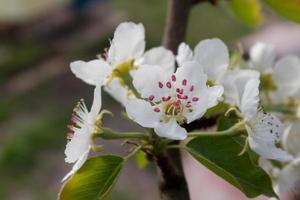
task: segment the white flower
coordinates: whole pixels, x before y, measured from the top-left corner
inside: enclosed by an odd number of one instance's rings
[[[68,163],[72,163],[76,162],[73,167],[71,171],[63,178],[63,181],[67,179],[71,176],[83,165],[87,158],[91,147],[90,142],[91,136],[94,130],[95,124],[96,119],[101,108],[102,101],[101,100],[101,87],[97,86],[94,91],[94,98],[92,106],[90,112],[88,110],[84,102],[80,101],[77,106],[74,110],[72,117],[72,123],[75,124],[69,126],[70,131],[68,134],[69,141],[66,146],[65,153],[66,156],[65,161]]]
[[[271,73],[273,70],[275,60],[276,56],[273,46],[260,42],[257,43],[251,47],[250,52],[250,66],[255,69],[262,73]]]
[[[246,129],[248,133],[248,138],[249,144],[251,149],[264,158],[277,160],[284,161],[292,160],[294,158],[285,151],[277,147],[276,145],[279,141],[284,131],[284,127],[277,117],[272,114],[259,111],[258,109],[259,99],[259,79],[250,79],[245,85],[245,87],[239,102],[238,106],[243,116],[246,121]]]
[[[121,68],[127,68],[131,66],[134,60],[138,59],[143,55],[145,47],[145,37],[144,28],[142,24],[135,24],[131,22],[124,22],[119,25],[116,29],[114,33],[114,37],[111,42],[111,45],[107,53],[104,54],[103,58],[101,58],[87,62],[81,61],[75,61],[70,64],[71,71],[79,78],[85,82],[92,85],[104,84],[112,73],[114,69],[120,68],[119,70],[126,70]]]
[[[222,78],[220,82],[224,88],[224,92],[225,102],[230,104],[233,105],[239,105],[241,100],[240,97],[242,97],[246,83],[251,79],[258,79],[260,75],[258,71],[252,70],[235,69],[233,70],[228,70],[224,76]]]
[[[207,87],[207,75],[205,75],[199,63],[194,61],[183,63],[181,67],[177,69],[176,73],[166,73],[160,66],[141,66],[134,75],[133,80],[133,84],[144,99],[133,99],[129,100],[126,106],[127,115],[142,126],[149,128],[154,128],[155,131],[159,136],[168,138],[181,140],[186,138],[187,134],[186,130],[180,126],[185,122],[189,123],[203,116],[207,109],[217,104],[218,102],[218,98],[223,94],[223,87],[219,86]]]
[[[143,55],[145,48],[145,33],[144,26],[141,24],[137,24],[130,22],[124,22],[119,25],[115,30],[113,40],[111,41],[111,45],[108,51],[107,58],[108,63],[113,67],[121,64],[128,61],[129,60],[135,60],[139,58]]]
[[[276,62],[274,69],[274,81],[275,81],[278,88],[278,92],[283,95],[288,97],[295,98],[300,98],[300,59],[296,56],[289,55],[282,58]]]
[[[194,50],[194,56],[192,51],[189,46],[184,43],[180,44],[178,50],[178,54],[176,58],[179,66],[181,66],[185,61],[189,61],[194,60],[196,61],[203,67],[204,73],[208,75],[208,80],[218,83],[223,75],[225,74],[228,68],[229,64],[229,55],[228,50],[226,46],[220,39],[215,38],[213,39],[208,39],[200,41],[196,46]]]
[[[175,58],[171,51],[168,50],[163,47],[159,47],[153,48],[146,52],[144,52],[145,48],[145,35],[144,26],[141,24],[137,24],[130,22],[124,22],[119,25],[114,32],[114,36],[111,42],[111,46],[109,47],[108,52],[104,53],[102,57],[88,62],[80,61],[71,62],[70,66],[71,70],[78,78],[91,85],[106,85],[105,90],[110,94],[118,101],[124,103],[124,95],[129,89],[121,80],[126,73],[133,75],[135,70],[142,64],[159,65],[168,73],[173,73],[175,69]],[[120,95],[117,89],[121,90]],[[112,81],[115,79],[121,79],[119,80]]]

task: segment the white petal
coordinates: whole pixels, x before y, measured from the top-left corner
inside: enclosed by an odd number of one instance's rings
[[[71,63],[70,66],[71,70],[77,78],[78,78],[91,85],[102,85],[104,80],[105,80],[110,73],[111,72],[111,68],[104,60],[100,59],[96,59],[88,62],[80,61],[76,61]]]
[[[130,22],[124,22],[119,25],[116,29],[114,33],[114,37],[112,41],[111,42],[111,46],[108,52],[108,59],[111,64],[116,65],[121,63],[130,59],[136,59],[142,56],[143,53],[145,48],[145,33],[144,26],[141,24],[137,24]]]
[[[220,79],[225,73],[228,67],[229,63],[229,55],[228,50],[225,44],[219,39],[214,38],[216,39],[207,39],[199,42],[195,48],[194,52],[195,60],[197,60],[203,67],[205,72],[210,80],[220,80]]]
[[[126,107],[126,111],[128,115],[131,119],[139,124],[144,127],[149,128],[153,128],[159,121],[161,114],[161,113],[154,112],[154,111],[150,103],[144,100],[138,99],[131,99],[127,101]]]
[[[276,57],[275,55],[273,46],[263,43],[259,42],[260,43],[256,43],[250,50],[250,57],[251,63],[252,63],[254,68],[261,72],[266,73],[271,72],[273,67],[275,58]]]
[[[177,62],[179,67],[181,67],[184,62],[188,61],[192,61],[193,59],[193,52],[190,48],[186,43],[183,42],[179,45],[177,54],[176,59]]]
[[[162,67],[162,68],[165,72],[166,73],[171,75],[175,70],[175,58],[172,52],[163,47],[156,47],[151,49],[146,52],[145,53],[143,57],[143,64],[156,65]]]
[[[110,82],[109,82],[107,86],[104,88],[106,92],[108,92],[113,98],[124,106],[126,105],[127,101],[129,98],[129,90],[127,86],[121,84],[119,79],[115,78]]]
[[[276,62],[274,70],[274,78],[280,92],[285,95],[292,97],[300,97],[300,59],[296,56],[287,56],[282,58],[277,62]]]
[[[246,127],[249,137],[248,136],[250,146],[252,150],[253,150],[257,153],[264,158],[278,160],[283,161],[287,161],[293,159],[291,155],[276,146],[282,136],[284,129],[283,125],[276,116],[272,115],[273,114],[259,112],[258,115],[249,121],[249,126],[247,125]]]
[[[93,122],[98,114],[99,114],[102,104],[101,91],[101,86],[97,85],[94,90],[94,95],[93,102],[91,108],[91,110],[89,114],[91,118],[90,119],[92,123],[93,123]]]
[[[200,91],[199,97],[200,97],[198,101],[194,103],[193,101],[192,104],[192,108],[193,108],[192,112],[188,112],[185,114],[186,120],[187,118],[187,123],[191,123],[193,121],[202,117],[208,109],[214,106],[218,103],[218,99],[222,96],[223,92],[224,91],[222,86],[212,86],[214,87],[207,88],[203,91],[202,92]]]
[[[299,157],[289,164],[282,169],[279,175],[278,180],[278,184],[279,192],[280,194],[284,194],[288,192],[292,192],[293,190],[297,191],[297,187],[296,187],[300,182],[300,157]]]
[[[178,125],[178,124],[175,119],[172,119],[167,123],[162,122],[158,123],[154,129],[158,136],[163,137],[175,140],[184,140],[187,136],[187,132],[185,129]]]
[[[218,104],[219,100],[223,94],[224,90],[223,86],[212,86],[207,89],[207,95],[208,103],[207,108],[210,108]]]
[[[285,151],[277,147],[276,147],[274,143],[261,140],[259,138],[253,137],[250,134],[248,138],[249,144],[251,149],[264,158],[269,159],[277,160],[282,161],[289,161],[293,159],[293,157]]]
[[[259,79],[259,72],[255,70],[250,70],[236,69],[232,71],[231,70],[226,72],[226,74],[222,77],[221,81],[221,85],[225,86],[224,87],[224,91],[225,101],[230,104],[233,105],[239,105],[241,100],[242,94],[243,94],[246,83],[251,79]]]
[[[65,161],[68,163],[73,163],[81,158],[84,153],[89,150],[90,146],[90,137],[91,133],[88,131],[90,131],[87,126],[82,127],[84,128],[78,129],[76,130],[71,140],[71,141],[68,142],[66,146],[65,153],[66,156]]]
[[[186,79],[188,85],[193,85],[198,89],[206,88],[207,76],[203,71],[203,69],[201,65],[198,62],[194,61],[186,61],[188,62],[184,62],[181,67],[177,68],[177,70],[175,74],[177,79],[176,82],[177,83],[179,84],[178,87],[181,87],[181,84],[184,79]]]
[[[296,116],[300,119],[300,105],[298,105],[297,112]]]
[[[152,95],[154,95],[154,101],[161,99],[161,97],[166,95],[167,94],[166,87],[160,88],[159,86],[159,82],[160,82],[164,83],[166,79],[166,74],[161,67],[157,66],[149,65],[142,65],[136,70],[134,74],[132,74],[133,78],[133,84],[136,89],[141,95],[143,98],[147,98]]]
[[[79,170],[85,162],[87,160],[89,152],[89,148],[77,161],[73,166],[70,172],[67,174],[65,176],[62,180],[63,183],[65,181]]]
[[[258,106],[259,100],[259,83],[260,83],[259,79],[251,79],[246,83],[245,87],[241,100],[239,107],[244,117],[248,119],[254,117],[257,113]]]
[[[283,146],[285,150],[286,150],[290,153],[295,156],[300,156],[300,122],[296,122],[292,124],[285,129],[282,139]]]

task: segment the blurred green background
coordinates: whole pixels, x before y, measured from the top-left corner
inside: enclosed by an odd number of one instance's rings
[[[67,127],[73,107],[80,98],[86,99],[89,106],[92,95],[92,88],[75,78],[69,70],[69,62],[76,60],[87,60],[95,58],[109,43],[107,39],[111,38],[116,25],[123,21],[130,20],[143,23],[146,30],[147,48],[160,45],[165,21],[166,9],[166,0],[115,0],[111,1],[83,0],[63,1],[55,0],[50,4],[35,6],[35,10],[42,10],[42,12],[33,12],[32,9],[19,8],[17,4],[9,6],[11,16],[0,15],[0,138],[0,199],[17,200],[46,200],[55,199],[60,186],[60,180],[71,167],[64,163],[64,149],[66,142]],[[193,46],[200,40],[205,38],[218,37],[222,39],[231,47],[235,46],[238,39],[249,34],[255,30],[235,19],[226,5],[213,6],[207,3],[203,3],[194,7],[191,12],[187,37],[187,42]],[[150,166],[145,173],[140,170],[132,163],[124,171],[111,198],[120,200],[143,199],[157,199],[156,179],[154,171]],[[105,120],[106,124],[116,129],[132,129],[137,127],[124,120],[117,114],[115,118]],[[112,110],[116,113],[120,113],[121,109],[110,97],[104,94],[104,108]],[[120,152],[120,144],[112,142],[105,145],[106,148],[113,151]],[[10,1],[0,0],[0,8]],[[39,4],[39,0],[27,0],[32,4]],[[154,196],[142,195],[146,192]]]

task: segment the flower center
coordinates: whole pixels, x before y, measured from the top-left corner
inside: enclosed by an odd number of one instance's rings
[[[153,103],[153,108],[154,112],[163,112],[163,121],[167,122],[170,118],[175,117],[178,123],[182,124],[185,120],[185,114],[193,111],[193,104],[199,100],[199,96],[194,96],[195,85],[189,83],[188,79],[184,79],[179,81],[174,73],[168,80],[164,82],[160,81],[156,84],[159,90],[166,90],[167,96],[162,96],[159,101],[153,102],[155,95],[149,95],[148,100]]]

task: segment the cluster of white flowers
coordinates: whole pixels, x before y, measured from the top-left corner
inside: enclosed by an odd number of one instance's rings
[[[88,62],[78,61],[71,63],[71,69],[74,75],[90,85],[96,86],[93,105],[89,113],[84,103],[80,103],[74,112],[72,120],[75,125],[71,127],[71,137],[66,149],[66,162],[72,163],[77,162],[67,177],[75,172],[84,162],[87,158],[90,147],[90,138],[95,130],[95,126],[101,105],[101,87],[125,107],[128,117],[143,127],[152,128],[158,136],[175,140],[182,140],[189,136],[183,124],[188,124],[204,116],[207,110],[221,103],[236,108],[240,118],[244,123],[244,128],[248,134],[247,142],[252,150],[265,159],[278,160],[289,164],[281,172],[285,174],[294,170],[295,166],[299,166],[299,159],[293,160],[299,155],[300,151],[298,143],[299,139],[299,120],[291,123],[286,130],[280,119],[280,115],[263,112],[261,106],[268,105],[270,99],[277,103],[281,103],[298,106],[298,119],[300,114],[300,62],[299,58],[292,56],[285,57],[275,62],[276,57],[271,47],[259,43],[250,50],[250,59],[247,63],[230,66],[230,56],[226,46],[220,39],[208,39],[199,42],[193,51],[187,44],[181,42],[176,55],[163,47],[155,47],[145,52],[145,33],[143,25],[130,22],[120,23],[116,29],[110,46],[107,51],[96,59]],[[283,147],[279,145],[284,131],[288,132],[284,137]],[[266,86],[266,92],[260,90]]]
[[[279,105],[279,108],[284,107],[291,108],[291,112],[288,116],[277,112],[273,113],[278,116],[285,124],[285,129],[281,138],[279,139],[284,150],[294,157],[292,160],[275,165],[270,161],[263,158],[260,159],[260,164],[271,176],[274,180],[274,185],[275,189],[278,194],[283,194],[287,192],[291,192],[298,183],[298,188],[299,190],[300,176],[300,77],[300,58],[294,55],[287,55],[277,60],[273,46],[262,43],[256,43],[250,50],[250,62],[248,66],[260,72],[262,81],[265,82],[262,89],[262,102],[265,106],[272,105]]]

